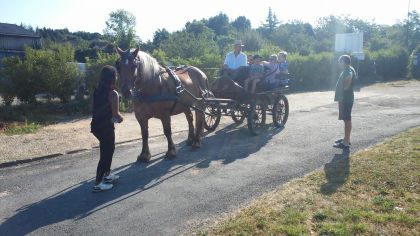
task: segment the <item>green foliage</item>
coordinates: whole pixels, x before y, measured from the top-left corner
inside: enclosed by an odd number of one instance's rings
[[[159,48],[162,42],[168,39],[169,37],[169,33],[164,27],[163,29],[159,29],[155,31],[153,38],[153,45],[155,48]]]
[[[39,130],[40,126],[39,124],[35,123],[30,123],[26,122],[22,125],[15,125],[7,127],[6,128],[4,132],[7,136],[16,135],[26,134],[35,133]]]
[[[25,54],[26,58],[23,60],[16,57],[5,58],[3,61],[2,75],[3,74],[2,84],[6,84],[11,90],[6,93],[6,97],[10,98],[16,96],[23,102],[32,103],[36,103],[35,95],[41,93],[47,93],[53,96],[60,98],[62,102],[67,102],[72,94],[76,84],[77,70],[75,65],[71,63],[73,61],[74,49],[69,45],[55,45],[49,49],[38,50],[30,48],[25,48]]]
[[[274,30],[279,24],[280,23],[275,13],[273,13],[271,8],[270,6],[268,13],[268,17],[267,15],[266,21],[263,25],[263,28],[265,28],[267,33],[272,33]]]
[[[97,84],[99,78],[100,72],[105,65],[110,65],[114,66],[116,62],[119,58],[119,55],[116,53],[111,54],[99,52],[96,60],[93,60],[88,58],[86,59],[87,63],[87,71],[88,71],[86,75],[86,88],[89,92],[93,92],[93,91]]]
[[[255,30],[251,30],[239,35],[239,38],[243,38],[242,39],[245,45],[244,48],[244,50],[249,51],[257,51],[261,49],[263,43],[263,39],[261,35]]]
[[[294,77],[293,86],[297,87],[301,89],[326,89],[331,88],[334,84],[336,80],[333,72],[335,67],[333,60],[333,53],[326,53],[312,54],[308,56],[303,56],[296,54],[292,54],[288,56],[289,71]]]
[[[168,56],[170,58],[177,58],[188,59],[208,54],[217,53],[219,52],[218,46],[216,42],[212,40],[215,35],[210,31],[205,30],[203,33],[196,35],[183,31],[176,32],[171,34],[168,40],[163,43],[162,48]]]
[[[15,68],[20,67],[21,60],[17,57],[11,57],[7,58],[4,58],[2,61],[3,66],[0,71],[0,93],[4,102],[5,106],[10,106],[12,103],[16,95],[16,91],[15,84],[13,81],[15,77],[16,78],[20,76],[19,74],[20,70],[14,70],[17,69]]]
[[[420,45],[418,45],[413,51],[413,53],[410,57],[409,65],[408,68],[409,74],[409,78],[416,79],[420,79]]]
[[[388,49],[384,49],[371,53],[371,60],[375,60],[376,66],[377,74],[386,80],[393,79],[406,78],[407,74],[408,59],[408,55],[407,51],[403,48],[399,47],[393,47]]]
[[[230,26],[229,17],[225,14],[221,12],[218,15],[211,17],[207,20],[207,27],[208,27],[213,30],[218,35],[227,35],[229,31]]]
[[[251,29],[251,23],[249,19],[244,16],[239,16],[231,23],[232,27],[236,29],[239,32],[243,32],[247,31]]]
[[[407,45],[410,52],[420,45],[420,16],[418,12],[417,11],[413,11],[409,13],[409,18],[408,22],[404,22],[408,25],[408,34],[407,41],[408,39]]]
[[[138,41],[135,30],[136,20],[135,16],[129,12],[121,9],[110,13],[109,18],[106,22],[106,28],[104,31],[105,36],[112,42],[116,43],[120,47],[126,49],[130,48],[135,47]]]

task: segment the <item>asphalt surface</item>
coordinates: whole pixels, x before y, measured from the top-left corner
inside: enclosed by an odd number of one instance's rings
[[[116,149],[113,165],[114,170],[122,177],[111,192],[92,193],[93,179],[98,158],[98,150],[55,158],[26,165],[0,169],[0,235],[174,235],[193,232],[222,214],[242,206],[258,196],[277,187],[290,180],[322,167],[341,152],[331,147],[333,142],[342,136],[342,123],[337,120],[337,104],[332,103],[332,92],[306,93],[289,96],[291,111],[287,125],[283,130],[268,128],[265,133],[255,137],[251,136],[245,126],[235,127],[229,119],[224,119],[229,125],[223,125],[215,132],[203,138],[203,147],[196,152],[185,146],[186,133],[175,134],[174,138],[178,148],[178,158],[166,161],[163,157],[167,144],[161,136],[150,141],[153,160],[148,164],[136,164],[135,160],[140,151],[140,144],[136,143],[120,146]],[[408,128],[420,125],[420,83],[400,83],[393,86],[383,85],[366,88],[357,93],[353,116],[352,152],[364,149]]]

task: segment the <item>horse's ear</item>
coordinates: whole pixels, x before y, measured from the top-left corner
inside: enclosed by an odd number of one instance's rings
[[[121,57],[124,52],[122,49],[117,46],[116,49],[116,51]]]
[[[140,48],[138,47],[135,49],[135,52],[134,50],[132,54],[135,58],[140,50]]]

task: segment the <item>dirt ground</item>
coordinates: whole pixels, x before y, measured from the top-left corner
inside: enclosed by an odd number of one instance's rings
[[[41,128],[37,133],[31,134],[7,136],[4,134],[0,134],[0,163],[36,157],[46,155],[61,153],[65,154],[74,150],[87,149],[98,146],[98,142],[90,132],[90,117],[82,117],[75,120],[56,124]],[[328,104],[332,102],[333,96],[333,91],[327,91],[325,92],[312,92],[287,95],[290,106],[290,111],[309,112],[311,108]],[[140,128],[135,118],[133,113],[127,113],[123,115],[125,119],[123,123],[116,125],[116,142],[123,142],[141,138]],[[419,83],[417,82],[402,82],[379,84],[363,88],[361,92],[356,92],[356,98],[360,98],[377,93],[386,93],[387,87],[395,86],[395,83]],[[178,132],[187,131],[188,126],[184,115],[183,114],[172,117],[172,132]],[[160,121],[152,118],[149,122],[149,132],[151,136],[164,135]],[[231,124],[232,120],[228,117],[223,117],[221,123],[222,127],[227,124]]]

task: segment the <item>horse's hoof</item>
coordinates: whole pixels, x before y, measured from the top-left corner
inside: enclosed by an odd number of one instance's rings
[[[166,159],[174,159],[176,156],[177,155],[175,150],[171,150],[167,152],[165,156]]]
[[[187,140],[186,142],[187,146],[192,146],[193,144],[193,140]]]
[[[195,142],[192,144],[192,148],[194,149],[198,149],[201,148],[201,143],[199,142]]]
[[[151,154],[149,153],[143,153],[139,155],[137,159],[137,162],[142,162],[146,163],[150,161],[151,158]]]

